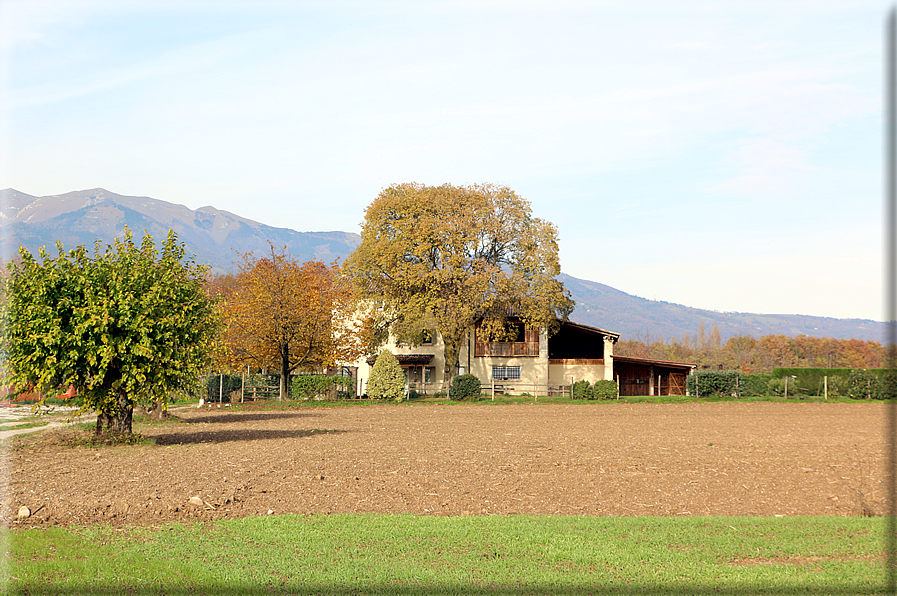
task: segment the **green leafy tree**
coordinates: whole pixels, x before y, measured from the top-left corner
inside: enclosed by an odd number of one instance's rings
[[[557,276],[560,272],[556,228],[552,223],[532,217],[529,203],[504,186],[482,185],[460,187],[445,185],[434,187],[415,183],[395,185],[383,190],[366,211],[361,244],[346,262],[346,269],[357,282],[360,293],[374,308],[375,343],[383,340],[387,329],[403,341],[418,345],[425,329],[441,333],[445,348],[444,380],[453,378],[458,368],[459,352],[469,332],[479,323],[478,334],[486,340],[503,340],[512,332],[507,319],[513,316],[531,328],[544,327],[556,332],[558,318],[566,319],[574,304]]]
[[[22,247],[20,263],[10,264],[4,320],[7,345],[6,375],[16,391],[40,391],[45,398],[57,394],[60,388],[74,386],[83,404],[81,411],[97,411],[97,433],[131,434],[133,406],[138,403],[166,405],[169,393],[198,388],[198,375],[206,365],[219,327],[214,307],[202,289],[204,268],[186,260],[183,247],[172,230],[158,252],[150,235],[146,235],[139,246],[133,242],[131,232],[126,230],[125,237],[102,249],[98,240],[92,256],[82,245],[66,253],[58,243],[58,257],[52,258],[41,248],[38,260]]]
[[[392,399],[400,401],[405,397],[405,377],[399,362],[391,352],[383,350],[378,356],[371,370],[367,388],[368,397],[372,399]]]

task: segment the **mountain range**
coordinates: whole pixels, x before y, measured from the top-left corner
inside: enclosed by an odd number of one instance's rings
[[[193,210],[185,206],[147,197],[124,196],[99,188],[50,196],[36,197],[12,189],[0,190],[0,233],[3,239],[2,256],[5,261],[17,253],[21,245],[35,254],[40,246],[45,246],[51,255],[56,254],[55,243],[60,240],[67,249],[81,244],[92,248],[97,237],[105,244],[122,235],[126,226],[139,238],[146,231],[159,243],[166,237],[169,229],[173,229],[184,244],[188,253],[195,255],[198,261],[211,266],[213,271],[224,272],[233,270],[242,253],[254,252],[257,256],[270,250],[269,240],[277,248],[286,246],[291,255],[307,260],[316,259],[327,263],[351,253],[361,243],[359,234],[343,232],[302,232],[265,225],[210,206]]]
[[[339,231],[321,232],[302,232],[270,226],[209,206],[194,210],[185,206],[147,197],[124,196],[98,188],[49,196],[37,197],[12,189],[0,190],[0,256],[9,261],[22,245],[34,254],[43,245],[52,256],[58,240],[68,249],[78,245],[93,246],[96,238],[105,244],[122,235],[126,225],[139,238],[145,231],[161,242],[172,228],[197,261],[209,265],[217,272],[234,271],[240,254],[251,252],[259,256],[270,250],[270,243],[279,248],[285,246],[290,254],[303,260],[317,259],[327,263],[347,257],[361,243],[359,234]],[[713,325],[717,326],[722,340],[739,335],[759,336],[773,334],[882,341],[885,324],[867,319],[839,319],[815,316],[718,312],[637,297],[600,283],[562,274],[560,278],[577,304],[571,320],[621,334],[621,338],[646,341],[680,339],[685,335],[696,336],[701,322],[708,336]]]

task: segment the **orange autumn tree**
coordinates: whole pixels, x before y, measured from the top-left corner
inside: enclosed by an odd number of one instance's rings
[[[291,257],[285,249],[277,250],[272,244],[270,254],[256,260],[251,253],[243,255],[235,289],[224,298],[222,307],[225,330],[226,361],[233,366],[250,366],[280,369],[280,400],[289,393],[289,375],[299,369],[323,370],[338,363],[353,361],[363,353],[360,325],[354,320],[354,302],[350,286],[340,278],[336,265],[326,265],[319,261],[302,262]]]

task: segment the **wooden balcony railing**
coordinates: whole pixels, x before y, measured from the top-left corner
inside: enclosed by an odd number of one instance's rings
[[[539,357],[539,341],[535,342],[475,342],[475,357]]]

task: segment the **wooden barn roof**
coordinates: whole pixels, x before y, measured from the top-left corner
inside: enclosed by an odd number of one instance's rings
[[[656,366],[669,368],[692,369],[697,367],[696,363],[669,361],[655,359],[624,356],[614,355],[612,356],[614,363],[643,365],[648,366]]]

